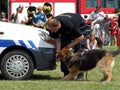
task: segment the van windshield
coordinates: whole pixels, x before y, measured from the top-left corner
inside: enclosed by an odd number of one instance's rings
[[[97,7],[95,6],[98,4],[98,0],[86,0],[86,7],[91,8]]]
[[[118,0],[100,0],[101,6],[101,7],[108,8],[118,8]]]

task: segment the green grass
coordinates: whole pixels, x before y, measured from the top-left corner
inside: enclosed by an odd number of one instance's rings
[[[88,73],[88,81],[79,81],[75,80],[71,81],[62,81],[61,79],[63,75],[61,71],[60,70],[60,64],[58,61],[57,65],[57,69],[52,71],[36,71],[35,69],[33,76],[29,79],[31,80],[20,81],[8,80],[4,80],[1,75],[0,82],[0,90],[119,90],[120,84],[120,56],[117,56],[116,58],[115,67],[113,69],[113,80],[111,82],[107,83],[102,82],[99,80],[103,78],[101,77],[103,77],[101,72],[100,72],[98,68],[96,68],[92,70],[89,72]],[[103,47],[104,49],[111,50],[116,50],[116,48],[114,47]]]

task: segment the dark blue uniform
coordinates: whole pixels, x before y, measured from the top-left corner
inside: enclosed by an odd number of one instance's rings
[[[62,14],[58,16],[54,17],[59,20],[61,24],[61,28],[57,31],[59,32],[54,33],[56,32],[50,32],[51,37],[54,38],[61,38],[61,49],[65,47],[69,44],[76,38],[82,36],[80,35],[84,35],[84,34],[86,30],[85,30],[87,26],[84,20],[80,15],[80,14],[69,13],[66,13]],[[77,51],[81,51],[84,46],[85,46],[86,40],[85,38],[84,40],[74,47],[74,51],[77,52]],[[64,75],[67,75],[69,72],[66,66],[62,61],[61,64],[61,69],[63,73],[64,71]]]

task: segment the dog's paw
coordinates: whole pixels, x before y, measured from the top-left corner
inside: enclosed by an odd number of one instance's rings
[[[62,80],[68,81],[73,80],[74,80],[74,78],[70,78],[65,76]]]

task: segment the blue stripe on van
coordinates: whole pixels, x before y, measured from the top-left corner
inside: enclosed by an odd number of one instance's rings
[[[0,47],[7,47],[15,45],[14,41],[12,40],[0,40]]]
[[[0,40],[0,47],[7,47],[16,45],[14,41],[15,40]],[[36,48],[35,44],[30,40],[28,40],[29,45],[30,44],[32,48],[30,49],[35,48]],[[27,48],[27,45],[25,44],[23,40],[18,40],[21,45],[22,46]]]
[[[21,45],[21,46],[26,47],[27,47],[25,43],[24,44],[23,40],[18,40]]]
[[[32,41],[28,40],[28,41],[32,48],[36,48],[36,47]]]

